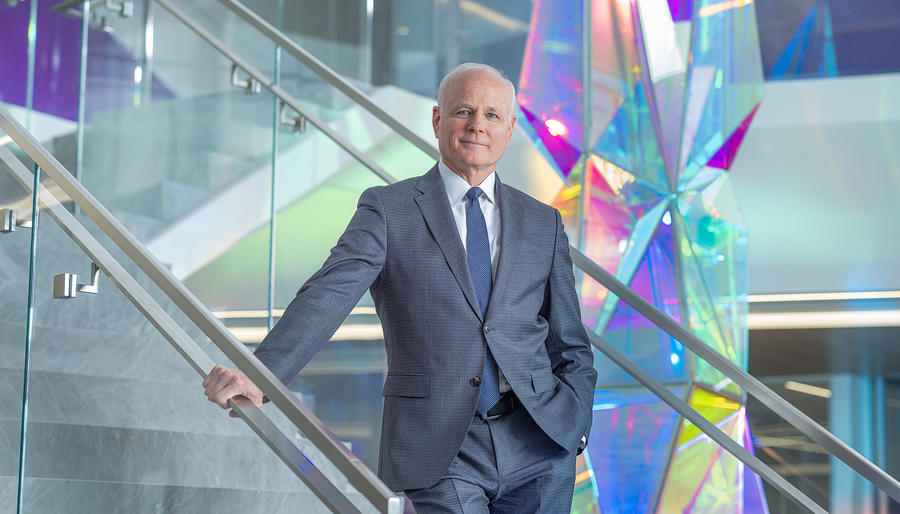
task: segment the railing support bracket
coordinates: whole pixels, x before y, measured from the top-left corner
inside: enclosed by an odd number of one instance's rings
[[[0,233],[5,233],[14,232],[17,227],[26,228],[32,228],[32,220],[17,220],[16,209],[4,208],[0,210]]]
[[[289,116],[288,111],[289,107],[282,99],[279,103],[279,120],[280,124],[291,127],[293,133],[302,133],[307,131],[307,118],[294,112],[295,116]]]
[[[231,73],[231,85],[244,89],[245,92],[249,94],[259,94],[261,91],[261,84],[254,78],[249,76],[243,79],[239,78],[239,71],[242,69],[236,64],[232,64]]]
[[[100,267],[95,263],[91,263],[91,282],[88,284],[78,284],[78,275],[71,273],[63,273],[54,276],[53,294],[55,299],[66,299],[75,298],[78,292],[89,294],[99,294],[99,283]]]

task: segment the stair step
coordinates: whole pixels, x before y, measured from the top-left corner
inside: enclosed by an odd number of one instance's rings
[[[248,477],[246,488],[202,488],[172,485],[138,484],[123,482],[100,482],[81,480],[42,478],[27,478],[24,485],[23,512],[86,514],[195,513],[207,513],[240,514],[262,512],[269,514],[302,512],[312,514],[331,512],[309,491],[286,492],[258,490],[251,488],[259,483],[252,477]],[[16,490],[16,477],[0,477],[0,512],[15,512]]]
[[[191,383],[181,383],[128,379],[32,370],[29,393],[29,422],[101,426],[113,428],[143,429],[216,435],[252,437],[252,432],[243,421],[229,418],[226,411],[209,402],[203,393],[199,376]],[[0,369],[0,398],[8,398],[16,401],[7,401],[0,405],[0,420],[19,420],[21,413],[22,369]]]
[[[31,477],[217,488],[244,488],[250,483],[254,488],[286,492],[302,490],[306,487],[255,435],[232,436],[86,425],[34,422],[28,421],[27,474]],[[0,420],[0,448],[13,450],[0,452],[5,456],[0,463],[0,475],[13,476],[17,474],[17,458],[5,458],[18,455],[18,440],[20,425],[19,420]]]
[[[32,371],[51,372],[176,383],[197,385],[200,377],[161,335],[154,334],[144,337],[111,333],[93,329],[63,328],[38,324],[34,329],[30,362]],[[23,366],[25,326],[24,321],[19,323],[0,322],[0,330],[4,335],[0,342],[0,367],[19,369]],[[202,349],[212,353],[211,343],[207,341],[201,344]],[[228,363],[224,360],[216,362]]]

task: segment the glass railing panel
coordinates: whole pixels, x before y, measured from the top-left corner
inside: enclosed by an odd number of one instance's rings
[[[109,105],[92,109],[85,131],[83,184],[161,261],[167,264],[179,279],[186,280],[245,235],[248,230],[266,223],[269,211],[273,112],[272,96],[249,93],[231,84],[232,63],[155,2],[152,14],[154,40],[152,60],[153,93],[149,102],[143,101],[138,105]],[[258,288],[241,290],[240,300],[230,304],[212,298],[201,298],[216,309],[237,309],[266,302],[266,283],[260,282]],[[268,261],[267,252],[251,255],[231,275],[242,273],[243,269],[266,269]],[[238,39],[233,25],[223,25],[217,33]],[[96,62],[111,66],[114,59],[92,54]],[[219,287],[231,291],[230,279],[224,275],[219,281]],[[133,29],[141,23],[138,18],[120,21]],[[268,44],[268,56],[261,65],[271,65],[274,49]],[[247,79],[246,74],[238,72],[237,80]],[[217,6],[206,3],[209,10]]]
[[[398,137],[391,128],[358,104],[359,99],[344,86],[339,87],[322,77],[319,73],[335,73],[333,80],[345,81],[359,93],[370,95],[376,105],[424,140],[422,144],[435,146],[430,122],[433,99],[391,86],[385,87],[372,87],[368,81],[357,78],[356,74],[346,72],[346,67],[353,59],[344,57],[336,68],[323,71],[306,61],[304,56],[309,55],[328,66],[332,63],[327,59],[323,59],[313,42],[313,48],[305,46],[306,38],[300,38],[283,27],[282,19],[297,19],[295,9],[305,3],[284,5],[283,16],[279,16],[279,3],[262,1],[248,4],[219,4],[218,8],[226,12],[212,15],[196,9],[185,9],[186,13],[200,26],[215,33],[218,37],[217,23],[225,18],[228,26],[244,24],[240,30],[235,32],[239,37],[221,38],[230,49],[271,78],[273,75],[265,71],[269,61],[260,56],[259,48],[270,48],[273,39],[283,36],[287,38],[283,48],[278,85],[291,97],[297,100],[306,113],[322,121],[363,152],[376,154],[385,146],[402,149],[401,158],[407,165],[394,169],[390,160],[376,161],[390,173],[399,178],[418,173],[416,165],[422,150]],[[303,24],[335,7],[330,5],[326,9],[310,8]],[[296,115],[290,107],[284,114],[287,119]],[[262,28],[253,25],[256,21],[266,26]],[[267,34],[266,30],[276,31],[277,35]],[[406,156],[411,156],[417,161],[409,162]],[[433,161],[433,158],[423,158],[422,162]]]
[[[17,501],[24,372],[29,300],[28,294],[31,251],[31,229],[16,223],[33,220],[31,196],[7,175],[4,166],[0,161],[0,224],[5,231],[15,227],[14,231],[0,232],[0,316],[0,398],[4,398],[0,404],[0,511],[14,513]],[[0,152],[9,151],[20,152],[16,144],[8,141],[0,145]],[[15,209],[15,218],[11,217],[8,211],[2,209]],[[6,135],[0,130],[0,140]]]
[[[365,0],[345,0],[329,2],[281,2],[277,0],[250,0],[242,3],[269,23],[288,35],[332,69],[351,80],[362,83],[373,83],[372,77],[378,72],[371,69],[371,61],[374,6]]]
[[[369,156],[373,161],[398,180],[422,174],[434,164],[435,159],[418,148],[343,92],[285,51],[282,60],[281,84],[286,92],[300,101],[331,128],[339,133],[351,143]],[[374,103],[427,143],[438,146],[431,127],[432,109],[436,100],[391,86],[374,87],[353,80],[349,82],[372,99]]]
[[[377,469],[380,441],[382,405],[381,387],[386,373],[386,356],[380,322],[376,315],[371,297],[366,293],[325,348],[311,361],[291,384],[291,389],[297,391],[339,438],[349,444],[350,448],[370,469]],[[279,213],[276,246],[275,305],[280,309],[287,307],[301,285],[320,267],[355,212],[359,196],[367,188],[385,183],[359,163],[350,161],[336,167],[332,175],[315,190]],[[303,255],[302,266],[295,265],[292,255]],[[279,196],[289,190],[278,188]],[[317,218],[317,223],[303,222]]]
[[[888,458],[889,452],[900,443],[900,437],[896,431],[892,431],[888,417],[895,408],[891,399],[890,384],[881,379],[847,373],[832,373],[816,375],[773,377],[762,379],[769,387],[863,456],[896,478],[896,470]],[[792,477],[798,487],[812,497],[822,497],[832,512],[891,512],[900,506],[897,502],[881,492],[859,475],[856,471],[774,413],[770,406],[751,397],[747,404],[757,455],[781,474]],[[798,512],[796,508],[783,510],[773,505],[773,512]]]
[[[298,504],[311,512],[329,512],[243,422],[227,418],[225,411],[207,401],[200,385],[201,377],[113,283],[106,271],[99,274],[99,295],[82,290],[71,299],[53,299],[59,273],[78,273],[72,282],[79,285],[91,283],[91,260],[44,210],[39,228],[35,335],[33,345],[24,503],[25,512],[210,511],[237,512],[295,512]],[[189,338],[208,344],[198,329],[185,325]],[[65,204],[69,198],[57,192],[53,197]],[[55,184],[45,179],[44,189],[53,192]],[[171,302],[162,308],[175,310]],[[125,267],[134,273],[134,264]]]
[[[350,486],[348,480],[339,472],[334,460],[338,458],[333,451],[329,451],[327,457],[311,442],[312,436],[306,433],[302,434],[285,418],[274,411],[275,420],[295,442],[321,473],[330,479],[340,491],[344,492],[357,507],[364,512],[372,508],[365,499]],[[138,272],[133,266],[128,268],[152,297],[168,311],[170,316],[180,325],[191,326],[187,319],[188,315],[180,310],[167,298],[171,296],[171,291],[164,291],[154,275],[149,272],[145,275]],[[141,261],[130,253],[126,256],[123,251],[115,248],[122,241],[110,239],[106,234],[102,234],[99,227],[95,226],[83,215],[79,215],[79,220],[85,223],[87,228],[99,242],[103,246],[109,248],[110,253],[119,261],[126,262],[130,259]],[[235,335],[242,338],[246,337],[246,330],[242,331],[241,326],[247,328],[246,311],[242,312],[230,308],[223,311],[218,311],[223,321],[232,326]],[[223,291],[215,288],[216,284],[203,284],[200,280],[192,282],[189,280],[193,293],[201,297],[207,296],[213,297]],[[230,366],[235,366],[202,337],[198,343],[212,358],[215,362]],[[242,276],[235,276],[232,287],[240,292],[241,288],[266,285],[250,272],[248,281],[242,281]],[[360,176],[366,176],[369,181],[362,185],[374,185],[378,183],[379,179],[369,172],[365,174],[359,173]],[[361,186],[353,192],[352,205],[354,205],[361,190]],[[267,255],[268,232],[263,237],[265,241],[263,250]],[[242,238],[242,242],[246,240],[253,242],[253,234]],[[241,253],[243,247],[236,245],[237,254]],[[229,262],[227,258],[216,263],[216,265]],[[267,268],[261,267],[261,271],[264,277]],[[239,264],[243,265],[247,260],[242,257]],[[263,319],[263,335],[265,331],[265,320]],[[377,347],[383,354],[382,344]],[[61,202],[66,202],[68,198],[60,198]],[[273,409],[273,405],[268,405],[267,409]],[[380,385],[381,376],[377,377]],[[201,381],[198,376],[197,385]],[[153,286],[150,282],[157,282]],[[250,323],[255,322],[251,318]],[[290,263],[289,259],[284,261]],[[268,230],[267,225],[264,230]],[[319,215],[318,219],[323,217]]]

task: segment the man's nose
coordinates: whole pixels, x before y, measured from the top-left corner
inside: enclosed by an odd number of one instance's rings
[[[476,132],[480,132],[484,130],[484,120],[479,116],[473,116],[470,120],[467,128],[471,131]]]

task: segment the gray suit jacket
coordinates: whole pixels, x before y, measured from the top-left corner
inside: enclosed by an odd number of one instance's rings
[[[486,342],[517,397],[543,431],[560,446],[574,452],[590,428],[595,380],[592,351],[582,323],[565,232],[558,211],[497,180],[496,195],[501,217],[501,247],[496,276],[484,320],[469,273],[466,256],[437,166],[424,175],[391,185],[370,188],[361,195],[357,211],[321,269],[304,284],[279,321],[257,350],[255,355],[283,381],[288,383],[330,338],[369,287],[383,328],[389,368],[383,390],[384,401],[379,475],[392,490],[416,489],[432,485],[445,473],[462,444],[474,415],[479,391],[469,380],[482,375]]]

